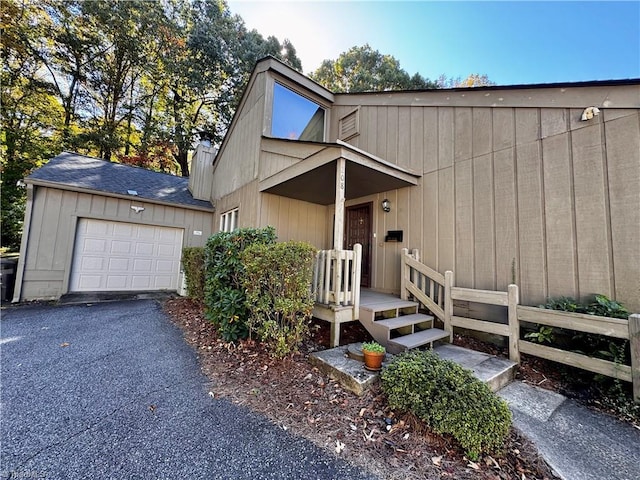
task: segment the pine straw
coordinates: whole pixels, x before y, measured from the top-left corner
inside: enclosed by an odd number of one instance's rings
[[[211,396],[225,398],[266,416],[279,427],[301,436],[382,478],[395,479],[422,479],[445,478],[468,479],[550,479],[554,476],[533,445],[513,428],[502,452],[495,457],[485,456],[475,463],[468,460],[453,439],[434,434],[417,418],[409,414],[396,415],[389,409],[378,385],[361,397],[343,389],[340,384],[324,375],[307,361],[309,353],[325,348],[320,342],[328,341],[328,328],[324,321],[315,328],[312,340],[304,345],[300,353],[283,360],[272,359],[258,342],[246,341],[234,346],[221,341],[210,323],[204,319],[201,305],[190,300],[181,298],[166,301],[164,309],[183,331],[186,341],[197,350],[203,371],[212,381]],[[344,445],[339,454],[335,452],[338,445]]]

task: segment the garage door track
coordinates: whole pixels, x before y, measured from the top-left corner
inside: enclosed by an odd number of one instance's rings
[[[190,479],[206,478],[215,479],[362,479],[371,477],[304,440],[293,436],[259,416],[226,401],[212,398],[208,393],[213,387],[200,371],[195,354],[184,342],[178,329],[170,323],[157,302],[150,299],[97,304],[56,307],[43,305],[2,309],[1,330],[1,478]]]

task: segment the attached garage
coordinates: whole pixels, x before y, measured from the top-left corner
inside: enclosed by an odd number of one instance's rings
[[[180,260],[183,237],[183,229],[91,219],[79,219],[77,226],[69,291],[74,292],[93,291],[177,290],[180,270]]]
[[[203,246],[213,231],[213,207],[209,201],[195,198],[190,191],[188,179],[65,152],[55,158],[25,179],[27,186],[27,204],[20,259],[17,267],[16,286],[13,301],[56,299],[69,292],[108,292],[177,290],[181,281],[181,253],[184,246]]]

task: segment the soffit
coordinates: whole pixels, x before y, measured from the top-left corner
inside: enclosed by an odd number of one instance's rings
[[[336,172],[338,159],[344,158],[346,162],[345,171],[345,196],[347,200],[396,189],[417,185],[419,175],[405,170],[359,151],[340,145],[328,145],[320,151],[260,182],[260,191],[322,205],[330,205],[335,203],[336,187]],[[283,142],[284,149],[291,142]]]

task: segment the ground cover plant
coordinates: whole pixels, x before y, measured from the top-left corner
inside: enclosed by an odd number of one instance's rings
[[[483,453],[496,454],[503,446],[511,425],[511,413],[506,403],[491,391],[485,383],[475,378],[471,371],[464,369],[453,362],[441,359],[431,351],[412,350],[396,356],[381,375],[382,389],[387,395],[390,408],[413,412],[437,433],[452,435],[461,445],[469,457],[475,460]]]

